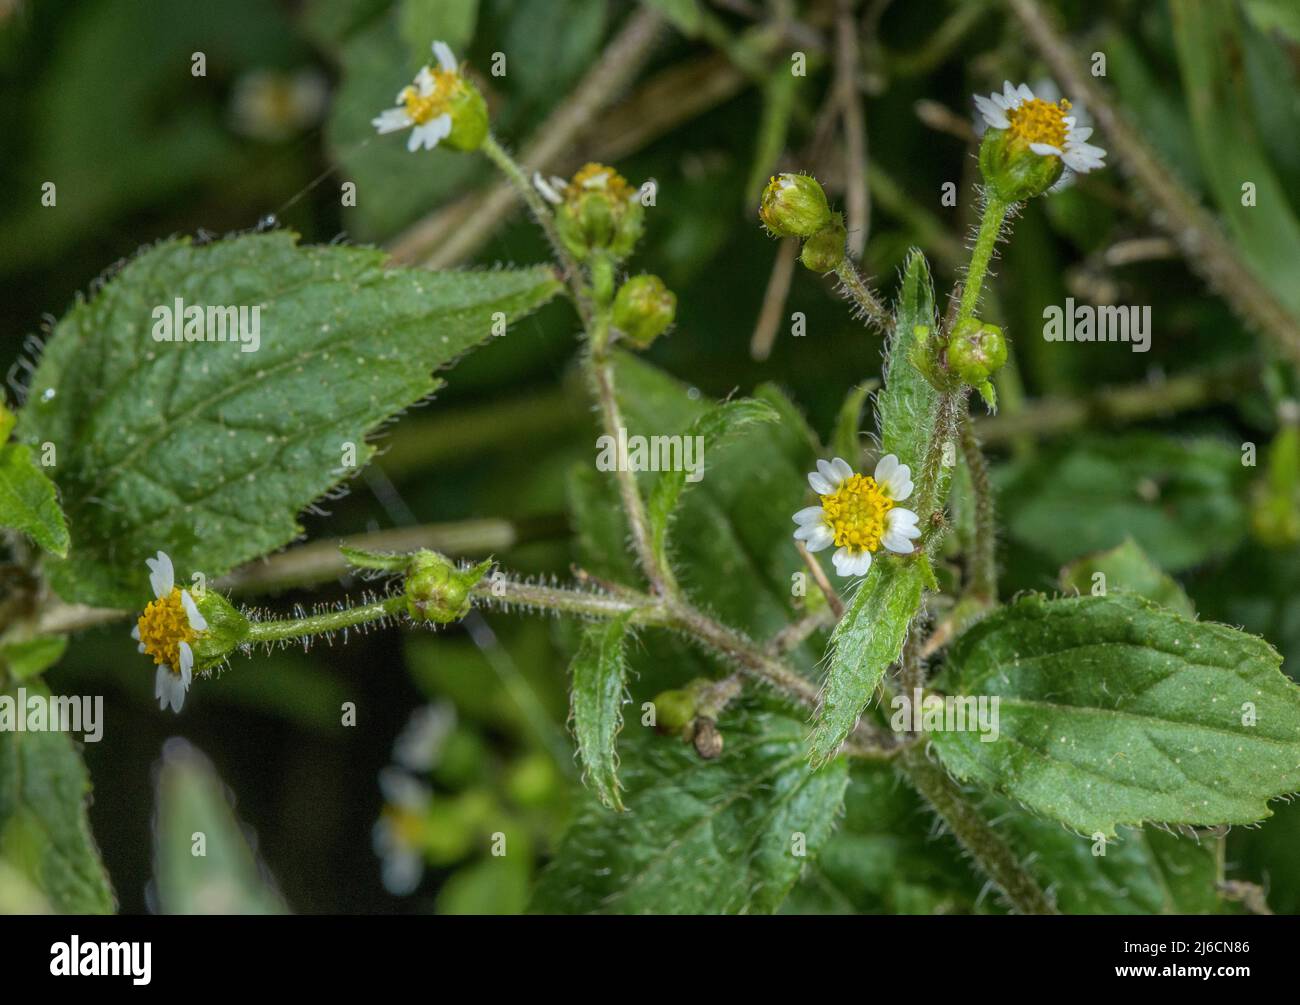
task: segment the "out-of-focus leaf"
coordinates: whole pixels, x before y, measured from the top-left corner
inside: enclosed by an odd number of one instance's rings
[[[1014,462],[996,471],[1000,513],[1013,539],[1036,549],[1058,565],[1088,553],[1113,548],[1130,536],[1163,568],[1175,572],[1234,549],[1246,528],[1241,495],[1247,477],[1237,450],[1209,438],[1178,440],[1142,432],[1106,437],[1089,436],[1046,449],[1035,458]]]
[[[1182,2],[1170,5],[1181,74],[1202,165],[1221,214],[1233,238],[1259,278],[1293,314],[1300,317],[1300,288],[1292,279],[1300,270],[1300,224],[1292,210],[1286,190],[1262,150],[1242,58],[1243,45],[1238,10],[1235,5]],[[1247,204],[1242,194],[1246,184],[1253,186],[1255,200]]]
[[[86,809],[92,786],[84,764],[68,733],[53,730],[19,731],[13,720],[0,727],[0,859],[23,875],[56,912],[74,914],[111,914],[115,907],[113,892],[90,830]],[[0,721],[20,714],[18,688],[0,692]],[[26,704],[37,698],[48,706],[50,692],[30,680],[23,689]]]
[[[187,915],[212,914],[285,914],[286,907],[247,839],[221,781],[208,759],[185,741],[173,738],[165,745],[157,776],[155,852],[155,882],[159,913]]]
[[[61,659],[67,647],[67,636],[60,635],[34,638],[29,640],[11,642],[0,646],[0,665],[19,683],[42,673]]]
[[[293,234],[280,232],[240,237],[200,247],[174,240],[147,250],[57,324],[32,381],[31,396],[20,420],[20,436],[58,446],[57,479],[74,538],[68,560],[51,564],[51,582],[66,600],[130,608],[145,594],[144,558],[161,549],[169,553],[184,578],[197,569],[211,578],[291,541],[300,531],[296,512],[348,475],[345,445],[355,445],[355,465],[363,465],[375,451],[365,438],[379,423],[442,385],[431,373],[490,337],[493,313],[520,316],[546,301],[560,288],[550,268],[443,273],[388,269],[380,251],[343,247],[299,247]],[[163,343],[152,339],[157,307],[171,308],[177,298],[187,305],[235,305],[261,308],[257,351],[244,352],[250,342]]]
[[[862,429],[864,407],[872,391],[880,384],[873,379],[859,384],[847,394],[841,407],[829,444],[831,457],[838,456],[846,460],[855,471],[861,469],[863,460]]]
[[[718,759],[702,760],[690,745],[639,727],[624,735],[621,766],[627,814],[609,814],[591,797],[578,810],[553,860],[540,877],[530,909],[540,913],[770,913],[779,907],[806,862],[815,859],[829,835],[842,803],[848,770],[841,758],[817,773],[807,769],[801,723],[776,714],[740,711],[724,713],[719,723],[726,745]]]
[[[30,447],[19,443],[0,445],[0,527],[16,529],[30,536],[43,550],[62,557],[67,555],[69,536],[63,513],[56,498],[54,484],[35,462]]]
[[[1156,566],[1136,542],[1129,538],[1111,550],[1082,558],[1062,569],[1061,582],[1063,589],[1077,591],[1081,594],[1104,594],[1112,589],[1127,590],[1190,618],[1196,615],[1195,607],[1181,586],[1171,577]]]
[[[973,731],[941,731],[928,734],[945,765],[957,775],[997,791],[1084,834],[1114,835],[1117,825],[1165,824],[1201,826],[1255,822],[1270,815],[1267,801],[1300,789],[1300,689],[1279,672],[1280,657],[1266,642],[1225,626],[1192,621],[1131,594],[1049,600],[1031,594],[989,615],[959,638],[935,687],[952,695],[986,696],[999,701],[999,731],[991,743]]]
[[[417,59],[429,60],[433,41],[445,41],[458,58],[463,58],[463,49],[473,39],[478,16],[478,0],[402,0],[400,11],[401,34]]]
[[[660,472],[650,492],[647,502],[647,515],[650,523],[652,544],[657,554],[666,558],[668,524],[688,483],[701,480],[706,474],[706,458],[751,424],[777,421],[779,416],[769,405],[757,400],[744,399],[720,404],[696,419],[683,435],[683,464]],[[695,443],[702,445],[695,462],[699,465],[698,471],[687,471],[684,463],[686,448]]]
[[[623,654],[630,614],[601,623],[593,623],[584,630],[581,644],[572,662],[571,711],[578,750],[585,768],[585,777],[604,806],[621,811],[623,807],[619,792],[616,749],[617,737],[623,725],[622,705],[624,701],[626,667]]]
[[[449,877],[439,891],[435,904],[437,913],[445,915],[515,915],[523,913],[528,901],[531,870],[528,858],[521,854],[514,853],[490,858],[460,868]]]

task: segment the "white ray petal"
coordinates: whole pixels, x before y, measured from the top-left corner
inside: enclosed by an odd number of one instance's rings
[[[150,583],[158,599],[169,595],[174,586],[174,570],[173,565],[168,555],[160,549],[157,553],[156,558],[146,559],[146,564],[150,570]]]

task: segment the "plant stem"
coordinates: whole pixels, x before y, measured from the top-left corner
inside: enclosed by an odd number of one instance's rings
[[[639,563],[653,589],[662,596],[675,597],[678,593],[675,577],[666,562],[661,562],[654,549],[647,513],[633,472],[625,464],[617,463],[614,469],[624,511],[628,521]],[[598,325],[592,335],[588,365],[598,404],[603,432],[618,442],[623,421],[617,400],[612,362],[608,355],[602,330],[607,326]]]
[[[612,594],[532,584],[508,579],[483,579],[470,590],[471,596],[479,606],[498,605],[505,609],[515,606],[537,607],[561,613],[588,617],[611,618],[630,613],[631,624],[668,625],[672,623],[671,616],[661,601],[638,592]]]
[[[535,189],[521,167],[500,144],[493,135],[489,134],[480,149],[503,174],[523,200],[551,245],[552,251],[564,274],[563,278],[573,294],[576,306],[585,323],[590,324],[592,309],[590,298],[581,267],[564,246],[559,237],[551,210]]]
[[[1004,894],[1018,913],[1037,915],[1058,914],[1057,908],[1035,879],[1024,867],[1010,847],[966,798],[944,769],[930,761],[923,741],[907,748],[897,762],[900,769],[941,818],[958,841]]]
[[[979,228],[962,290],[960,305],[953,326],[954,330],[974,315],[980,300],[984,281],[1003,223],[1014,204],[998,199],[991,191],[987,194]]]
[[[975,500],[974,522],[975,530],[971,558],[971,574],[968,589],[973,596],[989,602],[997,602],[997,592],[995,520],[994,503],[987,462],[974,436],[970,417],[967,413],[962,418],[960,430],[963,455],[967,465]]]
[[[398,614],[407,609],[407,599],[404,594],[396,594],[375,602],[300,618],[254,621],[250,623],[249,642],[270,642],[322,634],[376,621]]]
[[[835,273],[840,280],[842,291],[857,307],[856,316],[883,330],[887,330],[890,323],[890,317],[884,306],[875,296],[862,278],[847,254],[836,268]]]

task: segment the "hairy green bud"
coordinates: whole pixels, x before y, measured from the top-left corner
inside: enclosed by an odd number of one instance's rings
[[[222,663],[234,650],[250,641],[250,620],[218,592],[210,589],[191,589],[190,595],[208,627],[199,633],[191,645],[194,656],[194,669],[200,672]]]
[[[843,260],[845,252],[846,232],[842,215],[835,212],[828,223],[805,242],[802,249],[800,259],[805,267],[817,273],[825,273],[835,270]]]
[[[1065,166],[1060,157],[1040,155],[1031,149],[1028,140],[1012,131],[992,128],[985,133],[979,152],[979,165],[984,180],[1000,200],[1010,203],[1024,201],[1044,193],[1059,181]]]
[[[811,238],[831,222],[831,212],[822,186],[809,175],[783,173],[772,178],[762,195],[759,211],[760,219],[773,236]]]
[[[614,168],[591,162],[579,170],[557,195],[561,199],[555,210],[556,229],[564,248],[579,261],[585,262],[594,252],[604,252],[617,261],[630,255],[644,229],[644,209],[635,191]]]
[[[643,274],[631,278],[618,289],[613,306],[613,324],[632,342],[642,348],[648,347],[655,339],[672,325],[675,317],[676,297],[657,275]]]
[[[1006,362],[1008,354],[1008,345],[1001,328],[970,318],[961,323],[950,337],[947,350],[947,358],[949,369],[964,382],[977,388],[986,383]]]
[[[409,614],[413,620],[447,624],[462,619],[470,610],[470,591],[484,576],[493,563],[490,559],[466,569],[459,569],[449,558],[430,550],[420,550],[411,557],[404,584]]]

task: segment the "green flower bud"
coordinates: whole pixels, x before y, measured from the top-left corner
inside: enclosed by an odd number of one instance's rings
[[[247,617],[234,607],[225,597],[215,590],[190,590],[190,595],[208,627],[199,633],[191,644],[195,662],[194,669],[198,671],[206,670],[221,663],[236,649],[248,642],[250,633],[250,623]]]
[[[760,218],[771,234],[778,237],[811,237],[831,222],[831,214],[824,191],[819,183],[809,175],[785,173],[772,177],[762,196],[759,211]]]
[[[642,233],[644,225],[644,211],[636,192],[618,172],[611,168],[590,162],[577,172],[563,188],[560,202],[555,211],[556,230],[567,251],[580,261],[585,261],[596,251],[605,251],[616,260],[624,259],[631,253]]]
[[[422,550],[415,553],[411,558],[405,580],[405,593],[408,604],[408,613],[413,620],[447,624],[462,619],[470,610],[470,591],[494,564],[489,559],[475,566],[462,570],[446,557],[434,551]]]
[[[642,348],[647,347],[672,324],[675,316],[676,298],[659,277],[647,274],[632,277],[619,288],[613,304],[613,324],[632,342]]]
[[[488,135],[489,119],[486,103],[478,89],[466,78],[458,75],[447,99],[447,110],[452,122],[451,130],[443,142],[454,149],[465,152],[472,152],[480,147]]]
[[[696,712],[696,698],[690,689],[666,690],[655,696],[653,703],[655,707],[655,728],[661,733],[669,735],[679,734],[694,719]]]
[[[1001,328],[969,317],[957,327],[950,338],[947,349],[947,360],[949,368],[965,383],[980,388],[1005,364],[1008,354],[1008,347]]]
[[[803,246],[800,259],[805,267],[817,273],[825,273],[835,270],[844,258],[846,237],[846,230],[841,213],[833,213],[829,223],[807,240]]]
[[[1043,194],[1060,179],[1065,167],[1060,157],[1035,153],[1030,147],[1028,138],[1010,130],[989,128],[985,134],[980,148],[979,163],[983,178],[1000,200],[1007,202],[1020,202]]]

